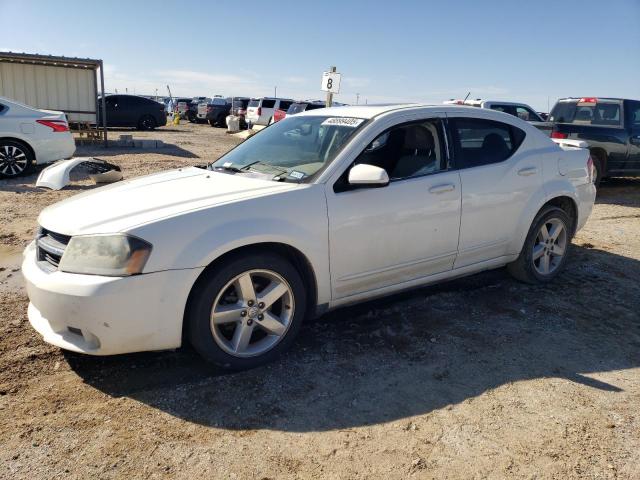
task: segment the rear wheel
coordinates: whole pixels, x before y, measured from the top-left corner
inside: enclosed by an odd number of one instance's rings
[[[537,215],[532,224],[519,257],[507,266],[509,273],[517,279],[526,283],[536,284],[549,282],[559,274],[565,262],[570,245],[572,235],[570,218],[565,211],[557,207],[550,206],[544,209]]]
[[[11,140],[0,140],[0,177],[10,178],[25,174],[30,170],[33,159],[33,155],[30,150],[22,143]]]
[[[157,124],[153,116],[149,115],[145,115],[139,120],[138,127],[139,130],[154,130]]]
[[[602,153],[595,151],[597,152],[591,152],[591,157],[592,157],[595,169],[595,176],[594,183],[597,189],[598,188],[602,179],[603,170],[604,166],[604,159]]]
[[[209,119],[208,122],[211,127],[215,127],[217,123],[215,120],[211,119]]]
[[[289,347],[298,331],[306,311],[306,292],[300,275],[292,264],[280,256],[269,253],[262,253],[233,258],[219,266],[199,283],[192,294],[186,318],[188,325],[188,337],[195,349],[207,360],[229,369],[242,369],[256,367],[272,360]]]

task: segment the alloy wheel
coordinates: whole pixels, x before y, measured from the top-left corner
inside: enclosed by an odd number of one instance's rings
[[[566,226],[559,218],[551,218],[541,226],[533,246],[533,253],[532,257],[535,269],[538,274],[546,276],[552,273],[558,268],[561,263],[566,251],[568,238]]]
[[[284,278],[275,272],[268,270],[251,270],[239,274],[225,285],[219,293],[213,304],[210,317],[210,326],[213,337],[218,346],[228,354],[238,357],[250,357],[262,355],[270,350],[284,338],[292,322],[295,306],[292,288]]]
[[[18,146],[12,145],[4,145],[0,147],[0,174],[7,176],[15,176],[19,175],[25,171],[28,165],[28,158],[26,152]]]

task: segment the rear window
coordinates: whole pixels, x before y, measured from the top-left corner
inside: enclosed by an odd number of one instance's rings
[[[226,105],[226,103],[225,99],[221,98],[213,98],[211,102],[212,105]]]
[[[233,108],[247,108],[248,103],[249,105],[249,100],[245,99],[234,99],[233,102]]]
[[[260,102],[260,100],[258,99],[251,99],[248,105],[250,107],[258,107]]]
[[[554,107],[549,117],[549,121],[553,122],[562,123],[589,125],[618,126],[621,124],[621,117],[620,104],[603,102],[599,103],[558,102]]]
[[[303,103],[294,103],[292,104],[291,104],[287,111],[287,114],[290,115],[296,114],[305,111],[307,104]]]
[[[275,105],[275,100],[262,99],[262,105],[260,105],[264,108],[273,108]]]

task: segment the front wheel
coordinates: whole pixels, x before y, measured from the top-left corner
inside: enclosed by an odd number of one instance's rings
[[[565,211],[557,207],[550,207],[543,210],[537,215],[532,224],[519,257],[507,266],[508,270],[512,276],[521,281],[531,284],[537,284],[549,282],[559,274],[564,265],[570,245],[572,234],[570,218]]]
[[[236,257],[224,263],[200,280],[192,293],[186,317],[189,340],[202,357],[222,367],[236,370],[256,367],[273,360],[290,346],[299,329],[306,311],[306,293],[302,279],[296,268],[284,258],[269,252]]]
[[[149,115],[145,115],[139,120],[138,127],[139,130],[145,130],[147,131],[155,129],[156,125],[156,122],[153,116]]]

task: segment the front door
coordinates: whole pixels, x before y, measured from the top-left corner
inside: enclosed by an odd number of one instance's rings
[[[443,123],[440,119],[427,119],[394,127],[382,133],[359,155],[354,164],[371,164],[386,169],[391,182],[386,186],[377,188],[352,188],[348,183],[348,168],[334,185],[328,185],[327,197],[329,220],[330,264],[334,300],[416,280],[452,269],[457,250],[460,216],[460,178],[458,172],[448,170],[448,162]]]

